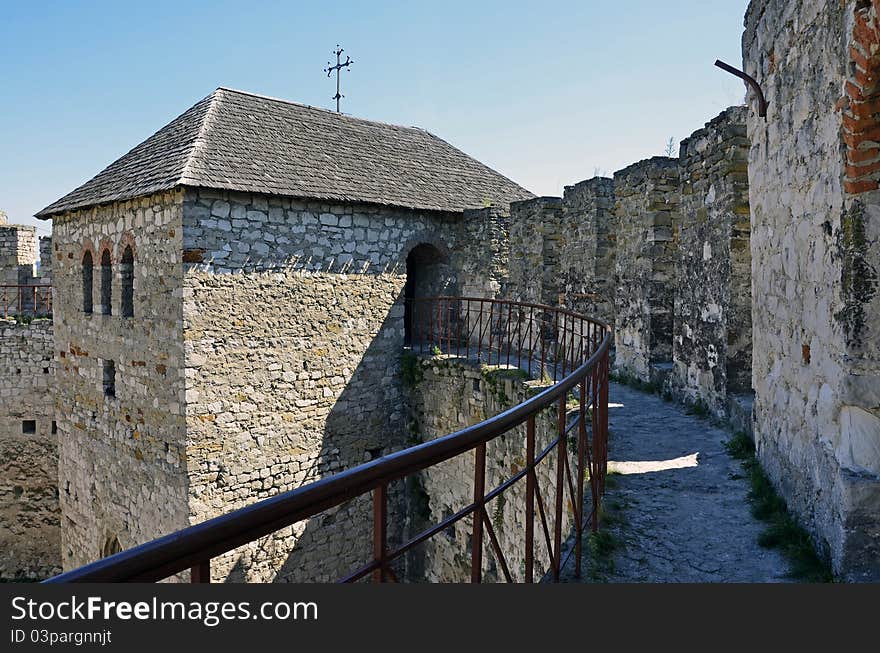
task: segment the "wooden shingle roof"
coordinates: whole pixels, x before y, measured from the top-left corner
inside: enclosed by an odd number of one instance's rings
[[[456,212],[489,204],[500,205],[533,197],[530,192],[425,130],[365,120],[317,108],[221,87],[79,187],[39,212],[36,217],[47,218],[62,212],[137,197],[180,186],[221,189],[335,201],[372,203],[406,208]]]

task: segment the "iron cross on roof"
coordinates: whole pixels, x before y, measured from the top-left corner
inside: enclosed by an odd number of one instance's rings
[[[341,62],[341,55],[344,51],[337,43],[337,48],[334,52],[337,58],[337,63],[335,66],[331,66],[329,60],[327,66],[324,70],[329,78],[334,71],[336,72],[336,86],[337,84],[336,95],[332,98],[336,100],[336,108],[337,112],[340,112],[340,100],[343,96],[340,92],[340,81],[339,74],[341,69],[350,67],[349,66],[355,62],[347,55],[345,62]]]

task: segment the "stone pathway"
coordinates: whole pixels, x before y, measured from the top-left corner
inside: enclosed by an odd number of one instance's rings
[[[610,468],[620,472],[611,477],[604,502],[611,516],[607,528],[616,544],[610,554],[598,562],[585,551],[583,581],[591,582],[787,582],[788,564],[778,551],[761,548],[756,541],[764,526],[751,516],[746,498],[748,487],[739,462],[727,456],[723,443],[731,436],[708,421],[685,413],[681,406],[618,384],[612,384],[610,400]],[[567,580],[573,581],[573,559],[564,570]]]

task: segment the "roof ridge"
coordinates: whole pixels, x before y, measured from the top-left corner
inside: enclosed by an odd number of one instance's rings
[[[317,106],[276,97],[223,86],[219,86],[216,91],[225,91],[285,104],[327,113],[344,119],[404,129],[411,129],[426,133],[430,133],[425,128],[414,126],[409,126],[377,120],[360,117]]]
[[[201,101],[209,100],[209,104],[201,121],[198,132],[194,140],[178,179],[178,184],[185,184],[188,179],[190,179],[189,172],[194,160],[199,152],[205,148],[207,143],[206,132],[216,110],[215,107],[220,101],[219,87]]]

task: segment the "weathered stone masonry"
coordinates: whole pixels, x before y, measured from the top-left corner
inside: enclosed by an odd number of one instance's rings
[[[743,49],[746,71],[760,80],[770,105],[766,121],[749,112],[748,126],[750,142],[749,173],[752,223],[755,434],[760,460],[789,503],[830,555],[835,571],[850,580],[880,580],[880,337],[880,300],[877,296],[878,232],[876,67],[878,40],[876,2],[794,1],[771,0],[752,3],[747,13]]]
[[[5,221],[0,223],[0,284],[7,284],[14,285],[31,283],[34,276],[35,264],[37,259],[38,249],[35,227],[31,226],[6,224]]]
[[[506,297],[520,301],[565,306],[579,312],[612,322],[614,318],[616,222],[612,211],[614,199],[613,180],[606,178],[596,177],[565,188],[564,198],[543,197],[511,204],[510,246],[504,257],[509,257],[509,279],[503,291]]]
[[[41,319],[28,324],[0,320],[0,579],[41,579],[60,571],[60,540],[57,472],[58,456],[52,392],[54,346],[51,320]]]
[[[190,190],[184,203],[184,337],[186,344],[187,453],[191,518],[193,524],[404,447],[407,431],[406,399],[401,386],[400,362],[404,332],[403,292],[408,250],[425,243],[446,252],[455,285],[459,277],[476,292],[492,286],[491,267],[481,260],[484,249],[468,243],[486,244],[498,226],[484,210],[462,217],[361,205],[336,205],[246,194]],[[246,546],[214,563],[215,575],[250,580],[334,580],[369,560],[369,497]],[[399,535],[405,523],[405,496],[399,491],[392,498],[392,537]],[[480,269],[490,271],[478,279]]]
[[[739,401],[746,407],[743,427],[750,427],[751,361],[752,357],[750,219],[748,197],[748,143],[745,124],[746,107],[731,107],[681,143],[681,199],[674,283],[673,369],[668,382],[673,393],[691,402],[702,402],[716,415],[722,418],[737,414],[736,395],[745,395]]]
[[[614,174],[615,216],[617,226],[615,343],[616,347],[614,366],[616,372],[646,381],[660,381],[668,374],[672,359],[675,248],[679,199],[679,163],[677,159],[656,157],[635,164]]]
[[[540,382],[524,379],[520,371],[494,366],[478,365],[472,361],[442,355],[433,357],[413,357],[413,372],[409,390],[413,419],[412,428],[415,442],[427,441],[473,425],[524,401],[545,388]],[[425,524],[437,524],[473,501],[474,455],[471,451],[423,471],[420,477],[427,501],[422,514],[415,512],[414,519],[424,519]],[[421,568],[425,580],[436,582],[466,582],[470,580],[472,521],[469,516],[420,547],[421,562],[413,567]],[[523,582],[525,575],[525,482],[518,482],[486,506],[510,572],[515,582]],[[486,459],[486,488],[496,488],[525,467],[525,429],[524,425],[488,443]],[[547,507],[555,495],[555,452],[536,467],[537,485]],[[536,450],[541,451],[557,436],[557,411],[552,408],[539,414],[536,420]],[[535,531],[534,550],[536,579],[548,572],[550,559],[543,536],[538,526]],[[504,575],[492,549],[487,544],[483,559],[484,582],[504,582]],[[572,530],[574,511],[566,494],[562,532],[567,536]],[[575,456],[569,451],[571,465],[576,465]]]
[[[183,191],[174,191],[59,215],[53,217],[55,318],[54,333],[57,360],[56,383],[57,422],[60,447],[59,488],[62,513],[62,561],[67,569],[190,525],[186,473],[185,391],[182,302],[183,270],[181,259],[183,232]],[[134,243],[135,253],[133,289],[134,317],[121,316],[121,258],[124,246]],[[93,314],[83,313],[83,254],[94,251]],[[101,314],[101,255],[108,250],[111,263],[110,314]],[[114,362],[115,396],[107,395],[106,364]]]
[[[402,447],[406,434],[406,399],[401,391],[400,362],[405,332],[404,284],[411,273],[419,278],[414,293],[496,295],[505,277],[509,202],[531,194],[423,130],[360,120],[323,110],[220,88],[95,177],[37,214],[54,219],[55,243],[57,386],[64,566],[73,567],[336,472]],[[213,560],[215,580],[335,580],[366,561],[370,544],[367,496]],[[405,530],[407,492],[397,488],[390,498],[392,539]]]
[[[54,375],[53,354],[54,347],[51,315],[32,320],[31,295],[24,295],[24,316],[18,316],[18,288],[10,288],[0,293],[4,311],[8,310],[10,318],[0,320],[0,580],[41,579],[60,570],[60,521],[57,491],[57,439],[52,391]],[[11,285],[45,283],[51,266],[42,269],[43,279],[34,278],[37,244],[34,227],[8,224],[4,214],[0,211],[0,283]],[[41,246],[51,239],[40,239]]]

